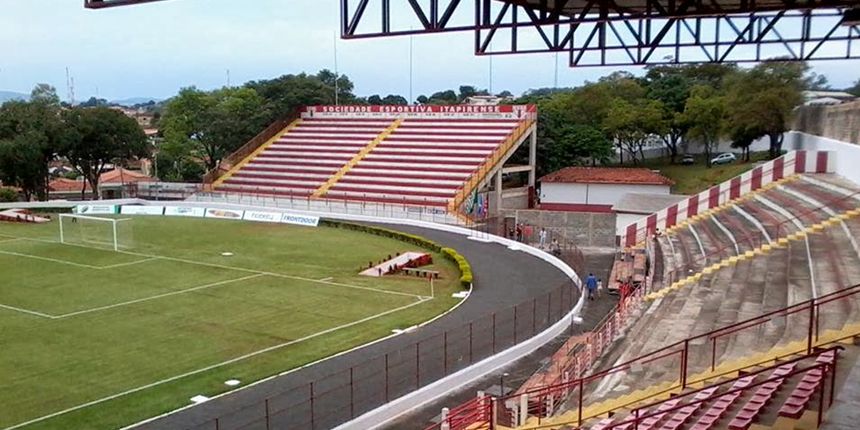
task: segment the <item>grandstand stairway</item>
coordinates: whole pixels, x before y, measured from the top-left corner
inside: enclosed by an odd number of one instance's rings
[[[468,193],[487,179],[503,164],[505,159],[534,131],[533,107],[509,107],[510,114],[468,114],[436,112],[424,113],[376,113],[372,115],[356,115],[349,112],[319,112],[323,107],[307,108],[300,118],[255,151],[228,173],[213,183],[214,191],[271,196],[294,199],[322,199],[350,202],[394,204],[434,208],[455,212]]]

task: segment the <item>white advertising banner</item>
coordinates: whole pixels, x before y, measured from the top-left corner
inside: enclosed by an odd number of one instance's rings
[[[122,206],[120,213],[124,215],[163,215],[165,208],[162,206]]]
[[[85,215],[98,214],[117,214],[117,205],[76,205],[74,212],[77,214]]]
[[[265,222],[270,223],[280,223],[284,214],[279,212],[255,211],[249,211],[245,211],[243,219],[249,221]]]
[[[226,219],[241,220],[243,219],[244,211],[238,210],[225,209],[215,208],[207,208],[205,212],[205,217],[208,218]]]
[[[304,215],[298,215],[294,214],[284,213],[282,217],[281,222],[286,224],[290,224],[313,227],[317,227],[319,223],[320,219],[319,217]]]
[[[204,217],[205,213],[205,209],[196,207],[179,207],[169,206],[165,208],[164,215],[171,216],[196,217]]]

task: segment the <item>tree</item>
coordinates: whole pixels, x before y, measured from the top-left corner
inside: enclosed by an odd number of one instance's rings
[[[108,106],[108,101],[105,99],[98,98],[94,97],[89,97],[91,98],[84,102],[79,105],[81,107],[89,107]]]
[[[264,100],[265,124],[288,116],[301,107],[315,105],[330,105],[335,104],[335,91],[334,84],[336,80],[338,84],[338,102],[342,104],[357,103],[358,99],[352,92],[354,86],[346,75],[341,75],[336,79],[333,72],[324,70],[315,75],[309,75],[304,73],[296,75],[284,75],[274,79],[248,82],[244,87],[252,89]]]
[[[225,88],[207,93],[192,87],[182,89],[178,96],[169,101],[160,122],[166,142],[175,145],[185,146],[189,153],[202,159],[207,170],[215,169],[223,158],[237,149],[262,130],[271,118],[264,106],[265,102],[252,88]]]
[[[390,94],[382,99],[382,103],[386,105],[393,105],[404,106],[409,104],[408,100],[404,97],[399,95]]]
[[[95,108],[74,108],[63,113],[66,128],[61,152],[90,185],[94,198],[98,198],[99,177],[108,163],[120,165],[126,160],[148,156],[149,148],[145,134],[136,121],[113,109],[102,107]]]
[[[45,135],[35,130],[31,130],[16,136],[11,140],[0,141],[0,177],[5,185],[13,185],[21,189],[25,200],[30,201],[34,195],[43,194],[47,179],[42,174],[42,155],[41,150],[46,144]]]
[[[587,125],[568,125],[560,128],[554,134],[555,143],[551,149],[551,161],[550,170],[557,170],[568,166],[590,162],[591,166],[600,163],[608,163],[613,155],[612,144],[601,131]]]
[[[60,99],[54,87],[48,84],[40,83],[31,91],[30,102],[39,102],[48,105],[54,105],[59,106],[60,102]]]
[[[429,99],[428,97],[424,95],[421,95],[417,97],[416,101],[420,104],[427,104],[429,103]]]
[[[687,76],[683,67],[666,67],[650,69],[646,75],[647,85],[647,94],[648,98],[658,101],[662,104],[662,119],[665,125],[666,133],[661,135],[661,139],[669,152],[671,162],[674,163],[678,154],[681,140],[687,130],[685,124],[681,119],[693,80]]]
[[[643,98],[631,102],[622,98],[616,98],[611,101],[608,112],[604,120],[603,128],[612,138],[619,151],[620,161],[623,165],[623,152],[627,151],[635,165],[640,159],[644,161],[644,146],[647,142],[649,137],[655,135],[660,135],[664,132],[663,115],[663,108],[660,102]]]
[[[450,105],[457,104],[459,101],[457,93],[452,90],[447,90],[445,91],[440,91],[432,94],[426,102],[426,104],[437,105]]]
[[[815,91],[827,91],[832,89],[826,76],[822,74],[819,74],[811,71],[808,75],[803,78],[803,85],[806,90]]]
[[[738,71],[727,77],[725,86],[728,90],[726,103],[731,107],[729,122],[732,128],[744,129],[746,134],[752,131],[759,131],[769,138],[771,158],[781,154],[783,134],[788,130],[794,108],[803,102],[802,90],[804,85],[803,77],[809,67],[802,63],[783,61],[767,61],[745,71]]]
[[[59,116],[60,102],[55,90],[50,85],[38,84],[32,92],[30,102],[11,101],[0,106],[0,141],[5,141],[4,160],[0,162],[7,165],[3,173],[5,183],[19,187],[26,198],[36,197],[40,200],[46,199],[48,195],[47,187],[49,178],[48,170],[49,164],[56,156],[60,142],[62,127]]]
[[[856,96],[860,97],[860,79],[857,79],[852,86],[852,87],[847,88],[845,91]]]
[[[711,166],[711,156],[715,148],[724,132],[724,127],[727,110],[726,98],[719,95],[715,89],[706,85],[698,85],[691,90],[691,95],[686,104],[683,119],[688,128],[687,135],[690,139],[697,140],[704,146],[707,167]]]
[[[507,90],[503,90],[497,94],[497,97],[504,98],[509,98],[514,96],[512,92]]]

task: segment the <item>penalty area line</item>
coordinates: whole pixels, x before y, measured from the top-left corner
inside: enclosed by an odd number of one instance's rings
[[[244,272],[265,275],[287,279],[297,280],[336,287],[348,288],[367,291],[383,294],[395,295],[409,297],[421,300],[424,296],[421,295],[354,285],[336,282],[320,280],[274,272],[263,271],[214,263],[203,262],[181,258],[142,253],[120,250],[116,252],[128,255],[178,262],[182,263]],[[25,240],[79,247],[89,249],[101,250],[106,251],[103,249],[79,244],[67,243],[61,243],[56,241],[31,238],[20,238]],[[101,267],[95,266],[91,266],[91,268],[101,269]]]
[[[240,278],[225,280],[186,289],[174,291],[119,303],[73,312],[52,317],[56,319],[61,319],[89,313],[120,307],[162,298],[196,291],[248,280],[264,276],[263,274],[256,274]]]
[[[141,386],[72,407],[37,418],[8,427],[2,430],[13,430],[17,429],[98,404],[161,385],[231,364],[259,355],[280,349],[340,330],[364,323],[382,317],[425,303],[426,299],[418,299],[416,302],[363,318],[349,323],[334,327],[293,340],[272,346],[205,367]]]
[[[49,319],[55,319],[58,317],[39,312],[25,309],[7,305],[0,304],[0,308],[14,311],[31,315]]]

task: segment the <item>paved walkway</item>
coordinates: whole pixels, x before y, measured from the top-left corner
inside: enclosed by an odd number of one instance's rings
[[[475,273],[473,295],[453,312],[424,327],[321,362],[243,390],[207,402],[162,418],[138,427],[144,429],[214,429],[214,418],[230,416],[221,419],[220,430],[265,428],[265,422],[259,421],[248,427],[249,417],[259,418],[264,399],[276,397],[281,400],[294,394],[304,396],[305,392],[293,393],[295,387],[319,380],[327,375],[345,371],[353,366],[370,362],[390,352],[400,353],[401,349],[413,346],[415,342],[448,330],[461,328],[470,321],[547,293],[570,281],[562,272],[545,262],[522,252],[510,250],[503,246],[470,240],[464,236],[440,231],[397,225],[385,225],[385,227],[423,236],[442,245],[455,248],[468,259]],[[316,404],[317,409],[327,412],[324,422],[314,422],[314,429],[330,428],[345,421],[343,414],[344,404],[349,415],[349,389],[328,393],[327,405]],[[272,428],[301,428],[294,423],[281,423]],[[372,398],[380,393],[356,393],[357,398]],[[367,407],[356,410],[356,415],[371,409],[369,402]],[[421,380],[421,385],[426,385],[431,380]]]

